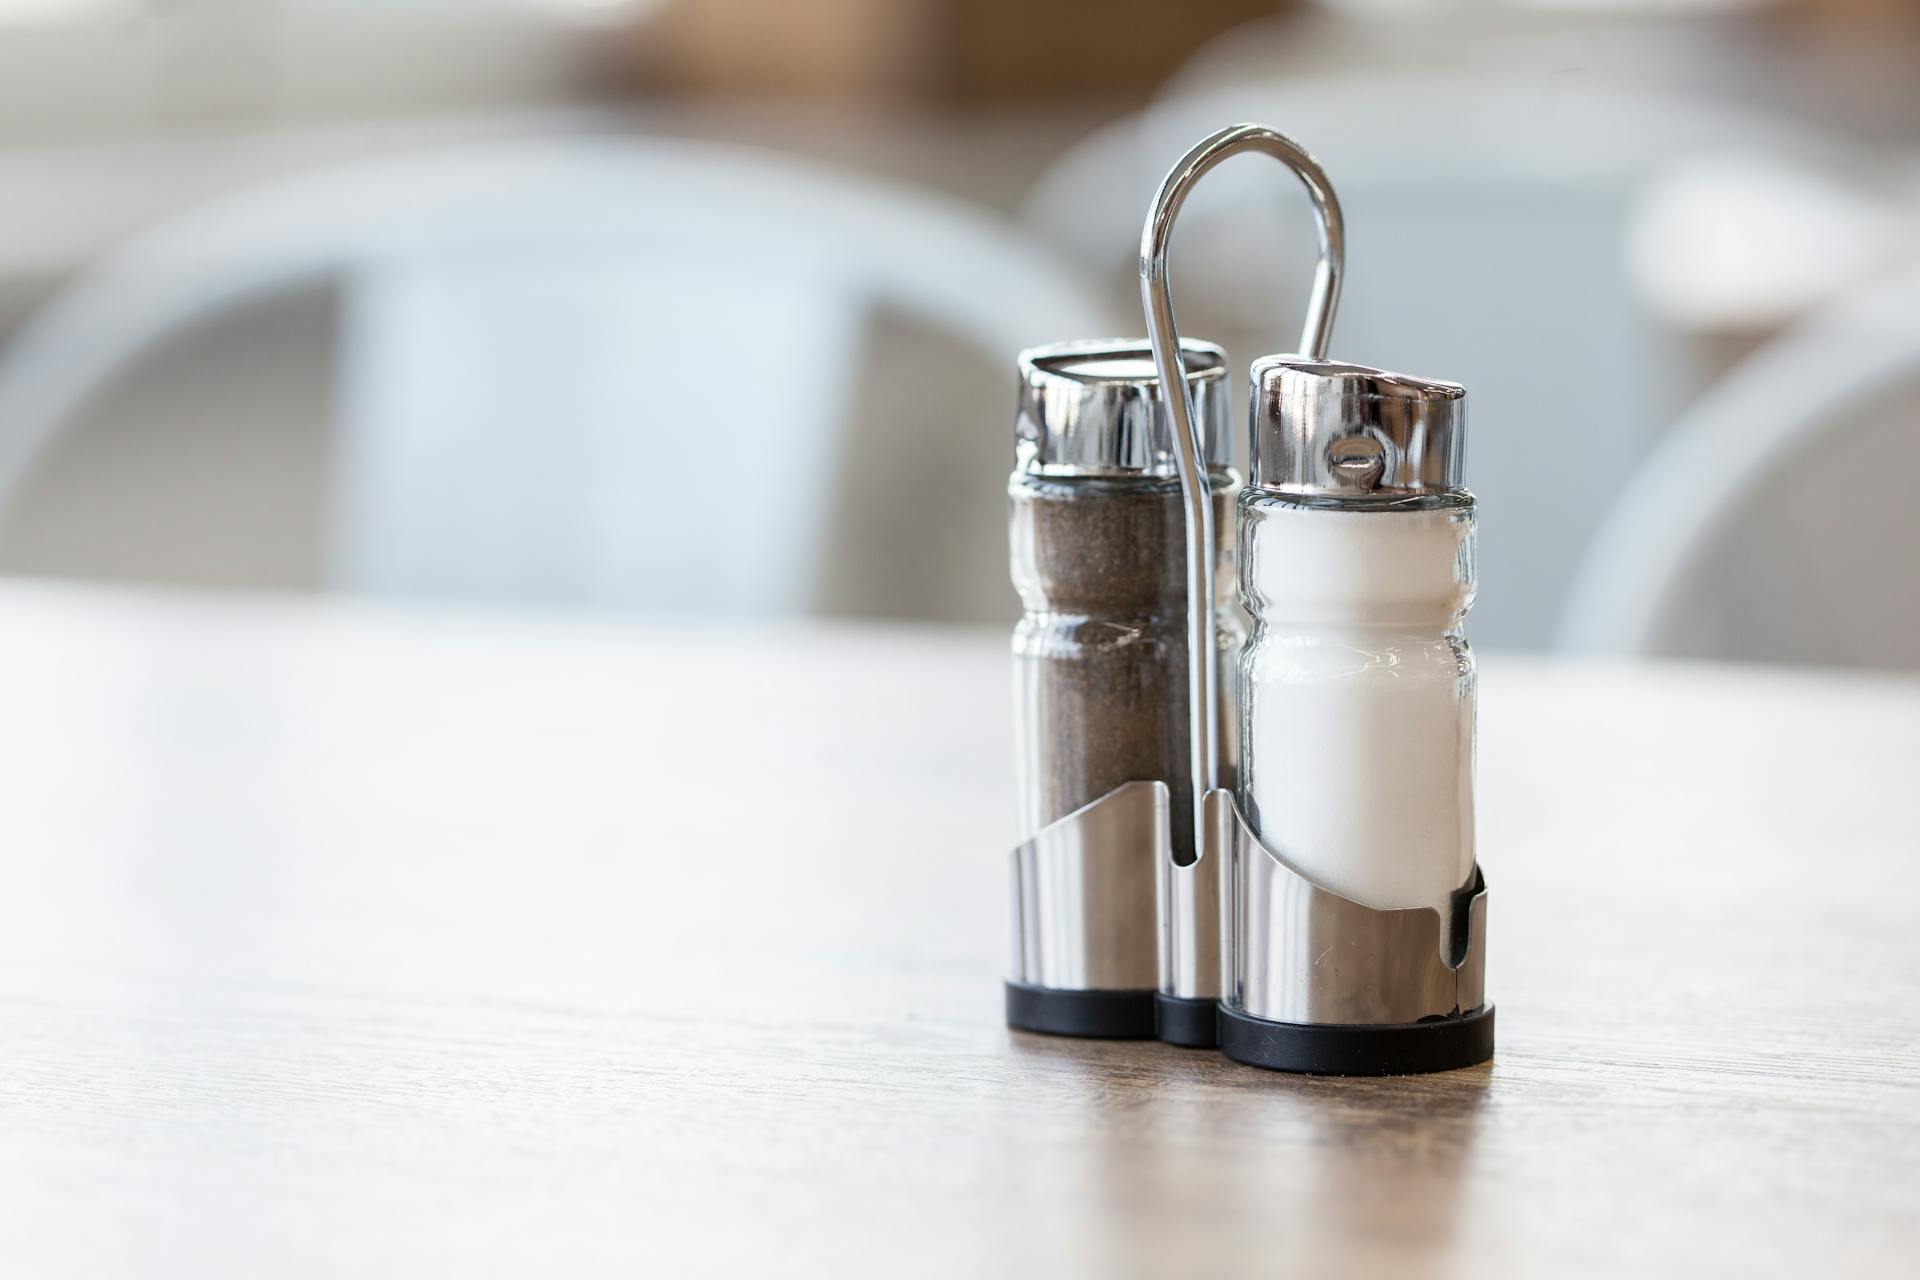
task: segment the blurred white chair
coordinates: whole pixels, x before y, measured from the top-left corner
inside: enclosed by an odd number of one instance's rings
[[[973,471],[933,479],[981,489],[976,505],[998,519],[1009,451],[1012,356],[1021,345],[1107,331],[1112,321],[1070,268],[993,218],[940,198],[767,154],[704,145],[591,139],[470,147],[381,160],[255,189],[135,239],[53,300],[0,360],[0,501],[78,409],[175,334],[221,315],[250,314],[322,281],[340,290],[336,418],[326,574],[335,585],[363,593],[780,615],[830,606],[891,611],[888,582],[863,595],[826,581],[846,569],[831,542],[838,532],[870,574],[935,578],[904,589],[966,616],[1006,597],[998,532],[957,583],[951,563],[913,563],[899,526],[954,510],[911,491],[916,477],[853,464],[852,454],[876,448],[950,459],[963,448]],[[931,334],[973,356],[944,380],[941,347],[899,355],[902,330]],[[952,529],[921,534],[936,561]],[[217,352],[199,376],[222,378]]]
[[[1844,293],[1882,275],[1920,252],[1920,210],[1891,191],[1875,190],[1826,171],[1767,155],[1713,152],[1700,154],[1654,178],[1640,194],[1629,230],[1625,256],[1639,295],[1667,326],[1679,332],[1751,344],[1779,332]]]
[[[1560,634],[1561,647],[1579,653],[1680,656],[1920,669],[1920,504],[1914,500],[1914,477],[1920,474],[1920,271],[1856,292],[1762,349],[1701,400],[1646,461],[1606,519],[1570,595]]]
[[[1707,381],[1687,346],[1668,340],[1621,264],[1636,191],[1648,175],[1700,146],[1742,144],[1758,149],[1819,150],[1818,140],[1759,118],[1669,96],[1520,73],[1449,75],[1396,66],[1391,73],[1283,73],[1271,56],[1282,43],[1235,34],[1200,55],[1141,117],[1105,127],[1066,157],[1032,191],[1022,215],[1065,252],[1082,245],[1083,265],[1126,289],[1143,205],[1165,169],[1195,141],[1227,123],[1252,119],[1289,131],[1322,161],[1341,196],[1348,223],[1349,273],[1332,344],[1335,357],[1466,383],[1472,400],[1467,477],[1483,500],[1482,593],[1473,618],[1475,640],[1506,648],[1550,645],[1569,576],[1607,506],[1658,434]],[[1293,342],[1311,274],[1313,236],[1306,199],[1268,166],[1232,163],[1193,196],[1176,243],[1174,275],[1185,329],[1224,344],[1242,362]]]

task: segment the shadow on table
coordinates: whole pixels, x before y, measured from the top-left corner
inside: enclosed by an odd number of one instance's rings
[[[1460,1245],[1463,1200],[1482,1110],[1495,1086],[1491,1065],[1418,1077],[1352,1078],[1290,1076],[1242,1066],[1213,1054],[1148,1043],[1099,1043],[1016,1034],[1009,1037],[1013,1053],[1046,1080],[1054,1104],[1075,1109],[1070,1121],[1085,1139],[1049,1154],[1058,1165],[1051,1187],[1090,1200],[1088,1217],[1105,1225],[1104,1237],[1080,1245],[1124,1270],[1137,1269],[1145,1259],[1196,1275],[1255,1265],[1280,1272],[1333,1264],[1351,1275],[1418,1259],[1428,1266]]]

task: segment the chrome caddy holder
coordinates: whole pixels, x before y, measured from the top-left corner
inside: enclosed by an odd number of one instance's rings
[[[1006,995],[1008,1025],[1054,1034],[1106,1038],[1152,1038],[1155,1033],[1156,956],[1147,944],[1155,925],[1156,868],[1170,856],[1169,787],[1160,781],[1128,783],[1046,827],[1011,853],[1013,949]]]
[[[1231,793],[1215,790],[1205,802],[1215,848],[1226,848],[1232,892],[1229,924],[1231,987],[1220,1011],[1220,1047],[1231,1058],[1270,1068],[1316,1074],[1385,1075],[1431,1072],[1485,1061],[1493,1050],[1493,1011],[1484,998],[1487,893],[1480,869],[1453,897],[1455,952],[1444,949],[1440,912],[1424,907],[1390,910],[1371,909],[1317,885],[1264,845],[1246,824]]]
[[[1158,989],[1154,999],[1156,1034],[1166,1042],[1192,1047],[1214,1047],[1217,1043],[1217,1011],[1225,976],[1221,943],[1223,927],[1223,874],[1220,859],[1203,840],[1198,857],[1182,863],[1170,845],[1157,861],[1157,894],[1160,943],[1157,975]]]
[[[1203,468],[1204,440],[1189,396],[1167,392],[1180,346],[1168,279],[1168,257],[1175,218],[1195,183],[1218,163],[1242,151],[1259,150],[1281,161],[1305,184],[1315,206],[1320,252],[1302,339],[1303,349],[1324,354],[1329,339],[1343,265],[1343,223],[1336,197],[1316,162],[1287,138],[1270,130],[1245,127],[1219,133],[1190,152],[1167,176],[1154,199],[1142,235],[1140,267],[1143,304],[1170,422],[1174,461],[1182,486],[1186,525],[1186,565],[1193,812],[1174,816],[1193,832],[1191,861],[1164,858],[1160,872],[1161,950],[1159,1007],[1162,1039],[1189,1045],[1216,1044],[1218,1000],[1231,986],[1222,940],[1230,935],[1224,844],[1210,839],[1205,807],[1221,784],[1221,734],[1217,716],[1219,680],[1215,608],[1214,517]]]
[[[1255,150],[1278,159],[1302,181],[1314,203],[1321,253],[1298,357],[1269,359],[1308,368],[1325,365],[1344,261],[1344,230],[1338,200],[1318,163],[1292,140],[1264,126],[1239,124],[1196,145],[1168,174],[1149,209],[1140,252],[1142,300],[1169,413],[1186,517],[1188,609],[1195,812],[1174,818],[1193,822],[1198,856],[1190,867],[1162,861],[1162,1001],[1179,1000],[1206,989],[1207,881],[1212,880],[1220,915],[1211,930],[1221,953],[1217,1031],[1222,1052],[1237,1060],[1273,1069],[1320,1074],[1381,1075],[1445,1070],[1484,1061],[1493,1054],[1493,1010],[1484,997],[1486,886],[1479,868],[1453,896],[1454,951],[1444,952],[1442,914],[1431,908],[1383,910],[1363,906],[1316,883],[1263,843],[1246,823],[1233,792],[1219,787],[1212,511],[1202,459],[1203,444],[1175,353],[1181,349],[1167,272],[1171,232],[1180,208],[1198,179],[1232,155]],[[1375,402],[1311,399],[1312,419],[1327,413],[1330,438],[1306,462],[1375,486],[1395,462],[1426,465],[1425,452],[1392,454],[1391,423],[1346,420],[1341,414],[1376,415]],[[1339,365],[1343,376],[1380,372]],[[1253,414],[1263,410],[1257,384]]]

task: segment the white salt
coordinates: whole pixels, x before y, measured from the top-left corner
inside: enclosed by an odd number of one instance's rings
[[[1244,651],[1241,796],[1248,820],[1267,845],[1320,885],[1373,908],[1434,907],[1442,913],[1443,935],[1450,935],[1452,894],[1471,876],[1475,861],[1473,799],[1475,680],[1473,659],[1459,629],[1474,592],[1473,517],[1470,507],[1345,511],[1261,502],[1250,514],[1241,572],[1257,633]]]

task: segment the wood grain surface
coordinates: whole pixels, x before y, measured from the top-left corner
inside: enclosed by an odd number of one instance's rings
[[[0,755],[7,874],[0,905],[0,1273],[10,1276],[633,1275],[1915,1275],[1920,1252],[1920,681],[1696,666],[1606,667],[1484,658],[1479,823],[1491,898],[1489,989],[1500,1010],[1500,1052],[1490,1066],[1406,1081],[1294,1079],[1155,1044],[1090,1044],[1007,1032],[999,1020],[1011,820],[1009,682],[1002,637],[900,630],[678,630],[378,611],[344,604],[86,593],[18,585],[0,590]]]

